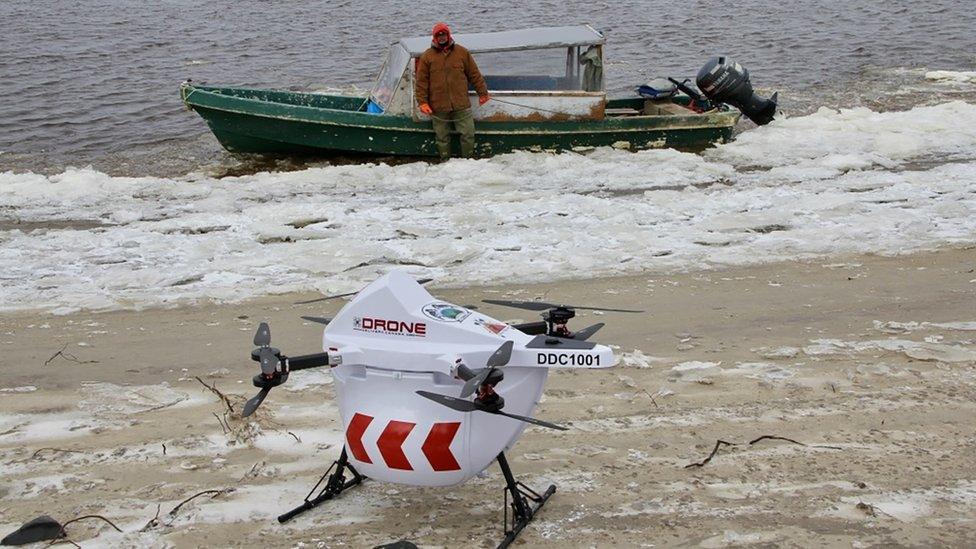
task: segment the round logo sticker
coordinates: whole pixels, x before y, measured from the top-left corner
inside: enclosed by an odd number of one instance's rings
[[[449,303],[439,302],[435,302],[425,305],[422,309],[423,313],[431,319],[447,322],[460,322],[469,316],[472,313],[468,310]]]

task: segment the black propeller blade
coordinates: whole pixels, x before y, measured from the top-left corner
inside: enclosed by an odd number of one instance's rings
[[[485,381],[491,373],[494,368],[506,365],[510,361],[514,343],[515,342],[510,340],[503,343],[488,359],[485,368],[479,370],[474,376],[466,381],[462,389],[461,397],[466,398],[475,392]]]
[[[504,412],[499,410],[493,410],[486,409],[476,402],[431,392],[421,390],[415,392],[419,395],[455,410],[462,412],[481,411],[492,414],[501,415],[525,422],[557,430],[568,430],[568,428],[533,418]]]
[[[270,345],[271,335],[269,325],[265,322],[261,322],[255,334],[253,342],[255,346],[264,347]]]
[[[457,411],[464,412],[468,412],[475,411],[480,409],[476,403],[472,401],[450,396],[421,390],[415,392],[420,395]]]
[[[534,418],[507,413],[503,411],[497,411],[493,413],[509,417],[514,419],[533,424],[557,430],[564,431],[568,430],[568,428],[555,424]]]
[[[317,323],[324,325],[328,325],[332,319],[330,318],[310,316],[301,316],[302,319],[312,322]]]
[[[618,309],[613,308],[567,305],[563,305],[537,301],[523,301],[482,299],[482,301],[486,303],[516,308],[533,311],[542,311],[559,308],[582,310],[589,310],[613,312],[636,313],[643,313],[643,310]]]
[[[506,364],[510,361],[515,341],[509,340],[503,343],[488,359],[486,363],[487,368],[496,367],[507,365]]]
[[[246,418],[251,415],[258,408],[270,391],[271,387],[265,387],[256,395],[247,401],[242,412],[242,417]]]
[[[578,331],[573,334],[572,339],[584,341],[593,335],[603,327],[606,325],[603,323],[598,323],[585,328]]]
[[[315,303],[330,300],[346,297],[353,296],[359,293],[360,290],[357,291],[322,297],[303,301],[295,302],[294,305],[301,305]],[[424,285],[434,280],[431,278],[424,278],[416,280],[419,284]]]

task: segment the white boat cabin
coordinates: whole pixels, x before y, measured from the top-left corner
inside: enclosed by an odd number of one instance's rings
[[[475,120],[583,120],[604,119],[606,94],[603,78],[603,54],[604,36],[588,25],[536,28],[486,33],[455,34],[453,39],[472,53],[494,100],[479,106],[477,93],[468,89]],[[392,44],[376,84],[370,92],[369,112],[412,117],[416,120],[427,120],[427,116],[420,112],[414,96],[414,82],[417,59],[430,47],[431,36],[402,39]]]

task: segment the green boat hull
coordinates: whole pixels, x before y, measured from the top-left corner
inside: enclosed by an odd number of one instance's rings
[[[203,118],[224,148],[234,153],[268,153],[325,155],[357,153],[379,155],[437,156],[431,122],[415,121],[409,117],[364,112],[365,98],[272,90],[203,87],[184,84],[180,91],[184,103]],[[686,149],[695,149],[730,140],[739,113],[723,111],[706,114],[693,114],[686,115],[608,117],[602,120],[554,121],[479,121],[476,125],[476,154],[483,157],[520,150],[564,151],[590,147],[611,146],[635,149],[668,147]],[[641,98],[608,101],[607,109],[638,109],[644,104]],[[455,136],[454,151],[460,150]]]

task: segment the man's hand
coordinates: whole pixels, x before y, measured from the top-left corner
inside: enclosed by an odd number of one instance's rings
[[[479,105],[483,105],[489,101],[490,100],[490,96],[486,94],[487,95],[479,96]]]
[[[420,111],[427,115],[431,115],[434,113],[433,112],[430,106],[426,103],[423,103],[419,105],[419,107]]]

